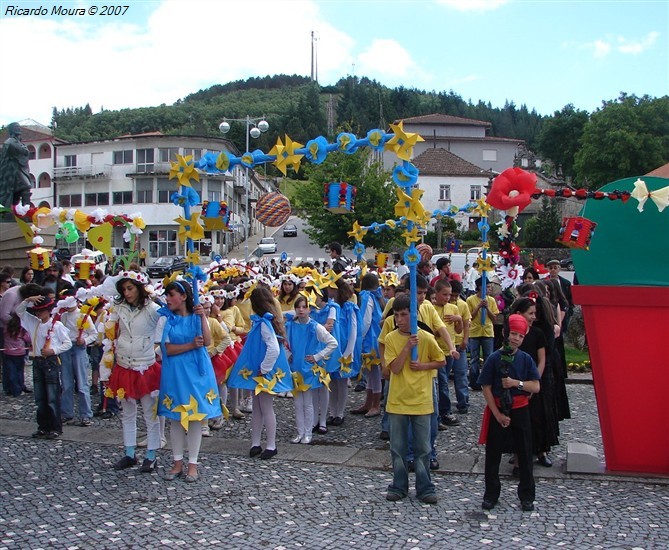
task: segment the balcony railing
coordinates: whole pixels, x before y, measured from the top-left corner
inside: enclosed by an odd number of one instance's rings
[[[85,179],[94,178],[102,178],[109,177],[111,170],[111,165],[85,165],[83,166],[58,167],[54,168],[53,180],[60,180]]]

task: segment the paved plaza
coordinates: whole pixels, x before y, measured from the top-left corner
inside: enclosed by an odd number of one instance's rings
[[[561,423],[561,444],[552,454],[554,467],[535,466],[537,489],[536,510],[530,513],[520,511],[515,481],[504,458],[501,502],[489,513],[481,509],[483,486],[483,448],[476,444],[483,402],[480,392],[472,393],[470,414],[460,415],[461,425],[438,433],[440,470],[433,475],[440,503],[432,506],[419,503],[413,496],[393,504],[383,498],[390,479],[388,443],[378,439],[380,420],[347,416],[344,425],[315,438],[315,445],[291,445],[288,441],[293,435],[292,399],[275,399],[278,420],[278,456],[268,462],[248,458],[250,419],[228,422],[224,429],[203,440],[199,483],[164,482],[161,468],[172,465],[169,448],[159,451],[160,470],[152,474],[140,474],[137,469],[114,471],[111,466],[122,454],[120,420],[96,420],[92,428],[66,426],[62,438],[51,442],[29,438],[35,428],[32,396],[0,397],[0,548],[144,548],[160,546],[252,548],[478,548],[483,546],[513,548],[669,548],[669,478],[565,474],[566,445],[573,441],[592,444],[603,455],[592,384],[568,384],[572,418]],[[351,393],[353,407],[361,401],[363,394]]]

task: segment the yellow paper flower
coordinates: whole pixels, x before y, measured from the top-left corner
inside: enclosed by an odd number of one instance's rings
[[[124,388],[118,388],[117,392],[116,393],[117,397],[122,400],[125,398],[125,392]]]
[[[243,377],[245,379],[243,380],[248,380],[250,376],[252,376],[253,374],[254,373],[245,367],[239,371],[239,375]]]
[[[336,281],[337,281],[342,277],[344,272],[337,274],[331,269],[329,269],[326,274],[322,276],[320,281],[319,288],[320,289],[330,288],[337,289]]]
[[[484,260],[480,254],[477,260],[477,271],[481,273],[485,271],[491,271],[495,268],[492,264],[492,256],[488,255]]]
[[[206,417],[206,414],[199,412],[199,406],[197,401],[194,396],[191,395],[188,404],[183,404],[176,407],[172,410],[181,414],[180,422],[186,432],[189,427],[189,422],[198,422],[202,420]]]
[[[485,195],[479,199],[475,201],[477,205],[474,210],[474,213],[482,217],[488,217],[488,214],[492,207],[486,201]]]
[[[194,252],[189,252],[186,257],[187,262],[188,262],[193,265],[198,265],[201,263],[201,259],[200,255],[198,251],[192,251]]]
[[[276,378],[274,377],[270,380],[263,376],[259,376],[252,379],[257,382],[255,390],[255,396],[262,392],[265,392],[274,395],[276,394],[273,390],[276,384]]]
[[[393,151],[401,160],[410,161],[413,154],[413,148],[416,143],[424,141],[424,140],[418,133],[406,133],[403,128],[403,121],[401,121],[397,124],[389,124],[394,135],[384,146],[385,150]]]
[[[285,135],[285,146],[280,137],[277,138],[277,142],[273,148],[269,151],[269,155],[275,155],[276,157],[274,164],[285,176],[287,173],[287,168],[292,165],[295,171],[299,170],[300,165],[303,154],[295,154],[295,150],[303,147],[303,145],[297,142],[293,142],[291,138],[287,135]]]
[[[298,371],[292,373],[293,383],[294,384],[293,393],[298,393],[307,391],[311,389],[311,385],[304,382],[303,375]]]
[[[104,392],[104,396],[108,398],[114,398],[114,394],[111,388],[107,387]]]
[[[177,154],[177,162],[170,162],[171,166],[169,174],[169,180],[177,178],[179,185],[183,185],[191,188],[190,180],[193,179],[199,182],[199,174],[196,170],[194,165],[192,162],[192,156],[190,155],[185,157],[181,155]]]
[[[352,237],[356,242],[361,242],[366,234],[367,234],[368,230],[360,226],[357,220],[353,224],[353,229],[347,233],[349,237]]]
[[[84,232],[88,231],[92,225],[88,218],[88,214],[85,213],[78,210],[76,210],[74,216],[74,223],[79,231]]]
[[[164,400],[163,398],[162,404],[169,410],[171,410],[173,402],[173,400],[168,396],[170,395],[165,395]]]
[[[205,396],[205,397],[209,402],[211,404],[218,398],[218,394],[212,389],[210,389]]]
[[[141,230],[145,229],[146,225],[146,224],[142,217],[138,216],[133,219],[133,225],[139,229]]]

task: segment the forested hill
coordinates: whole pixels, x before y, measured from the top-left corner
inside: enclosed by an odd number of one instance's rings
[[[271,130],[254,142],[251,148],[269,149],[276,141],[277,136],[285,134],[302,143],[319,135],[331,136],[344,129],[363,136],[370,128],[387,128],[387,124],[401,118],[437,113],[489,121],[492,125],[490,135],[524,139],[531,148],[535,146],[544,120],[535,110],[509,102],[502,107],[494,107],[488,102],[479,101],[475,104],[465,100],[453,91],[431,92],[402,87],[389,88],[373,80],[355,77],[343,78],[334,85],[322,87],[301,76],[276,75],[249,79],[215,86],[191,94],[171,105],[111,111],[106,109],[94,115],[90,106],[63,108],[54,107],[53,114],[57,137],[73,142],[113,138],[123,134],[157,131],[167,134],[220,136],[218,127],[223,118],[237,118],[266,116]],[[245,149],[245,128],[243,124],[233,124],[228,137],[234,141],[240,151]]]

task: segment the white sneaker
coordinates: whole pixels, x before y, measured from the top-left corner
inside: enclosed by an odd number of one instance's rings
[[[203,425],[201,426],[202,436],[205,437],[212,437],[209,426],[207,425]]]
[[[162,437],[161,440],[161,449],[165,447],[167,443],[167,442],[166,438]]]
[[[217,418],[210,422],[210,429],[215,430],[221,430],[224,424],[224,420],[223,416]]]
[[[310,434],[306,434],[306,435],[302,437],[301,443],[304,444],[311,444],[312,440],[312,435]]]
[[[245,413],[251,413],[252,411],[252,398],[248,397],[249,398],[244,399],[240,407],[240,410]]]

